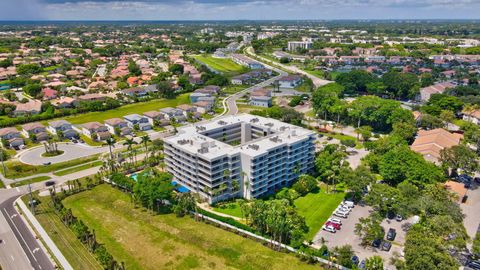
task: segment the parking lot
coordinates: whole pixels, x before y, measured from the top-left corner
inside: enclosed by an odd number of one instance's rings
[[[385,269],[395,269],[393,265],[389,265],[390,259],[394,253],[403,254],[402,250],[405,239],[406,232],[401,227],[410,221],[405,221],[399,222],[395,220],[391,220],[385,219],[381,224],[386,233],[391,228],[395,229],[397,233],[396,237],[392,244],[390,251],[383,251],[378,248],[374,248],[370,246],[366,247],[361,246],[361,239],[354,233],[355,225],[361,217],[368,217],[373,210],[369,207],[356,205],[352,210],[346,219],[340,218],[342,221],[341,229],[333,233],[322,230],[318,232],[313,241],[315,247],[321,247],[323,242],[330,248],[346,245],[351,245],[357,256],[359,257],[360,261],[372,256],[377,255],[383,257]]]

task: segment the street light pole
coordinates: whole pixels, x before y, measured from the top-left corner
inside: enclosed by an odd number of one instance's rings
[[[29,198],[31,211],[33,214],[34,216],[35,214],[35,205],[33,201],[32,191],[30,182],[28,185],[29,193]]]

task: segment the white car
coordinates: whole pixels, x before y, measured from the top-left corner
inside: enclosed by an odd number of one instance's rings
[[[342,207],[343,206],[340,206],[336,208],[336,211],[340,211],[350,213],[351,209]]]
[[[321,228],[324,230],[332,233],[336,233],[336,229],[332,226],[325,226],[325,225]]]
[[[345,218],[349,217],[348,216],[348,213],[337,211],[333,213],[335,214],[334,215],[338,217]]]
[[[332,218],[330,218],[327,220],[333,223],[337,223],[336,224],[342,225],[342,221],[340,219],[331,217]]]
[[[351,208],[355,207],[354,206],[354,202],[350,201],[346,201],[348,200],[344,201],[343,200],[342,204],[346,205]]]
[[[343,201],[340,205],[341,207],[351,209],[354,207],[352,206],[351,205],[344,202]]]

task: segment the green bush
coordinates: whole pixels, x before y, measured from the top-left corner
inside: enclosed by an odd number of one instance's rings
[[[355,147],[356,145],[356,143],[354,139],[343,139],[340,141],[342,145],[344,145],[348,147]]]

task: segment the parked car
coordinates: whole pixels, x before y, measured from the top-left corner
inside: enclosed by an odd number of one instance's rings
[[[359,265],[358,268],[361,269],[365,269],[366,267],[366,261],[364,260],[362,260]]]
[[[334,212],[334,215],[338,217],[345,218],[349,217],[348,216],[348,214],[344,212],[341,212],[338,211]]]
[[[388,241],[384,241],[381,248],[383,251],[387,251],[388,252],[391,248],[392,245],[391,242]]]
[[[334,227],[325,225],[321,228],[324,230],[331,233],[336,233],[336,229]]]
[[[42,164],[45,166],[51,165],[51,162],[43,162]]]
[[[342,204],[346,205],[351,208],[355,207],[354,206],[354,203],[355,202],[346,200],[342,202]]]
[[[404,219],[403,218],[402,216],[397,214],[395,218],[396,220],[396,221],[400,222]]]
[[[387,240],[392,241],[395,239],[396,235],[396,230],[392,228],[390,228],[387,233]]]
[[[342,211],[345,212],[350,213],[351,209],[342,207],[343,206],[339,206],[339,208],[338,206],[336,210],[338,211]]]
[[[379,248],[381,246],[382,240],[380,239],[376,239],[372,241],[372,247]]]
[[[329,222],[336,223],[342,225],[342,221],[341,220],[337,218],[332,218],[332,217],[328,219]]]
[[[352,263],[355,265],[358,265],[359,264],[359,260],[358,256],[354,255],[353,257],[352,255],[351,261],[352,259]]]
[[[45,186],[47,186],[47,187],[55,185],[55,181],[47,181],[46,183],[45,181]]]
[[[341,229],[341,225],[336,223],[328,222],[328,220],[325,224],[326,226],[330,226],[336,229],[336,230],[340,230]]]

